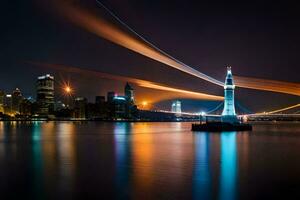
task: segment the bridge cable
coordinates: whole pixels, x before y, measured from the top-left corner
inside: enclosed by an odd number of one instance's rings
[[[116,20],[122,25],[125,27],[132,33],[140,39],[147,44],[152,48],[160,53],[176,62],[184,67],[189,70],[183,71],[185,72],[189,71],[189,73],[193,75],[198,77],[215,84],[223,87],[224,83],[205,74],[191,67],[177,59],[173,57],[164,51],[159,48],[139,34],[123,21],[107,7],[101,2],[98,0],[96,0],[96,3],[103,8]]]
[[[222,106],[223,106],[224,102],[221,102],[219,105],[207,112],[207,114],[209,114],[217,110]]]

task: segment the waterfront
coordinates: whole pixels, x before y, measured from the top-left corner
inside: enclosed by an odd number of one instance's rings
[[[237,133],[233,132],[221,133],[191,133],[191,123],[130,123],[76,122],[0,122],[0,188],[1,196],[5,199],[101,199],[161,199],[253,199],[258,198],[271,199],[276,197],[286,198],[299,197],[300,181],[300,123],[279,123],[255,124],[252,132]]]

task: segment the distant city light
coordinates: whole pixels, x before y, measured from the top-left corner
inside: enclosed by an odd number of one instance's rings
[[[202,111],[200,113],[201,117],[202,116],[206,115],[206,112]]]
[[[63,87],[64,94],[69,96],[73,94],[74,90],[73,89],[69,84],[65,84]]]
[[[116,96],[112,99],[117,100],[121,100],[126,101],[126,98],[121,96]]]
[[[145,107],[149,104],[148,103],[147,101],[143,101],[142,103],[143,107]]]
[[[71,92],[71,89],[68,85],[65,89],[66,92],[69,93]]]
[[[139,108],[142,109],[149,109],[150,105],[149,107],[149,102],[144,100],[145,101],[141,101],[138,105]]]

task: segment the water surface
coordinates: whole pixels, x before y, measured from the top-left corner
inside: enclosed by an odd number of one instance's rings
[[[237,132],[211,133],[202,132],[192,133],[190,129],[190,123],[115,123],[90,122],[0,122],[0,194],[3,199],[223,199],[272,199],[276,198],[289,199],[300,199],[300,124],[294,123],[280,123],[260,124],[254,125],[254,131],[241,133]]]

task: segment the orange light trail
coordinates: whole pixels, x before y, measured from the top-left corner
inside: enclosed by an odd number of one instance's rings
[[[280,93],[289,94],[293,95],[300,96],[300,84],[296,83],[292,83],[280,81],[264,79],[253,78],[247,77],[234,76],[235,84],[237,87],[253,89],[267,91],[275,92]]]
[[[300,104],[294,104],[296,105],[289,106],[284,108],[271,111],[262,113],[256,113],[259,114],[272,114],[284,111],[299,107],[300,107]]]
[[[79,2],[72,0],[57,0],[53,1],[56,9],[59,13],[73,23],[87,31],[114,43],[121,46],[152,59],[184,72],[202,79],[220,86],[224,86],[224,83],[198,71],[187,65],[170,56],[142,38],[136,37],[120,28],[112,23],[107,21],[85,8],[81,7]],[[259,90],[275,92],[288,94],[300,96],[300,84],[294,83],[290,83],[279,81],[261,79],[245,77],[235,76],[235,82],[237,87]],[[153,87],[162,88],[153,84]],[[144,84],[145,88],[148,84]]]
[[[70,0],[56,0],[55,6],[58,11],[66,18],[73,23],[86,30],[114,43],[140,54],[157,61],[179,70],[202,79],[220,86],[224,86],[223,82],[217,80],[190,67],[174,58],[152,45],[148,42],[139,38],[135,37],[128,33],[124,31],[120,28],[105,20],[94,14],[88,10],[81,7],[77,4]]]
[[[66,72],[93,75],[101,78],[115,80],[134,83],[141,87],[159,90],[164,91],[175,92],[175,93],[183,95],[183,97],[190,98],[207,100],[222,101],[224,98],[221,96],[214,95],[203,93],[186,90],[177,88],[170,87],[162,84],[134,78],[104,73],[94,70],[89,70],[76,67],[67,66],[61,65],[44,63],[32,62],[26,62],[32,65],[41,67],[54,69],[57,70],[62,70]]]

